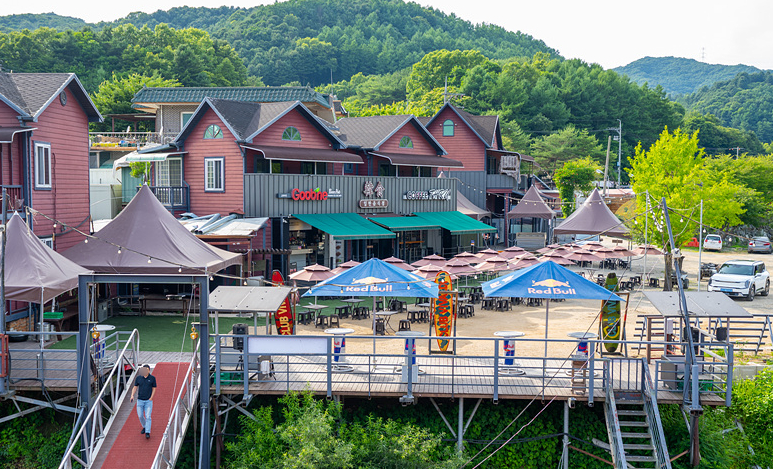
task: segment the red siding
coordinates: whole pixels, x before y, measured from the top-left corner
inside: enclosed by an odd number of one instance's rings
[[[301,148],[332,149],[333,147],[329,139],[315,127],[296,109],[291,111],[287,114],[278,120],[260,134],[253,139],[253,144],[261,144],[285,147],[286,148]],[[297,128],[301,135],[302,141],[286,141],[281,139],[283,131],[290,126]]]
[[[22,145],[25,139],[25,134],[16,134],[13,143],[7,144],[0,144],[0,184],[7,185],[22,185],[21,170],[21,151]],[[15,127],[19,126],[19,122],[15,117],[19,114],[4,103],[0,103],[0,126]]]
[[[62,106],[57,99],[53,101],[32,125],[38,129],[33,132],[31,149],[30,181],[33,181],[31,206],[37,210],[70,226],[84,231],[88,230],[88,219],[90,215],[89,198],[89,160],[88,117],[68,88],[66,92],[68,97],[66,106]],[[51,144],[51,155],[52,185],[51,189],[43,190],[36,189],[34,183],[34,142],[47,142]],[[40,216],[35,216],[33,223],[35,234],[39,236],[51,236],[55,234],[55,247],[57,251],[65,250],[83,239],[81,235],[74,231],[61,234],[62,224],[55,229],[52,222]]]
[[[184,150],[188,152],[183,157],[183,176],[185,181],[190,187],[190,208],[192,212],[202,215],[216,213],[226,214],[236,209],[243,210],[243,160],[239,145],[235,142],[236,138],[211,109],[206,112],[186,139],[184,143]],[[205,159],[209,157],[223,157],[225,169],[224,174],[224,192],[205,192]],[[203,139],[206,128],[212,124],[216,124],[223,130],[223,139]]]
[[[436,155],[437,151],[430,141],[412,124],[408,123],[396,132],[396,133],[380,146],[379,151],[389,153],[417,154],[432,155]],[[403,136],[407,136],[412,139],[414,147],[412,149],[408,148],[400,148],[399,143]]]
[[[484,143],[451,109],[446,108],[441,114],[437,116],[428,128],[430,132],[440,144],[447,152],[447,157],[462,162],[465,167],[453,170],[475,171],[485,171],[486,156]],[[455,129],[454,136],[448,137],[443,137],[442,125],[448,118],[455,122]]]

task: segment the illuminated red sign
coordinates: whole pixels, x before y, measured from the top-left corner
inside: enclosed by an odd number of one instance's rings
[[[328,192],[319,190],[320,189],[303,191],[296,188],[291,191],[291,196],[293,200],[328,200]]]

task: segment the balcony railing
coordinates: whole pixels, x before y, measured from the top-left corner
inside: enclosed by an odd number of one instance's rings
[[[9,211],[21,210],[24,204],[24,200],[22,194],[22,185],[0,185],[0,195],[4,189],[8,198],[5,201],[8,212]]]
[[[520,167],[520,157],[516,155],[502,155],[500,165],[502,171],[519,171]]]
[[[150,190],[154,193],[160,202],[173,213],[178,212],[182,213],[190,211],[189,186],[149,186]],[[139,185],[136,190],[139,190]]]
[[[176,136],[168,133],[148,132],[89,132],[90,146],[92,150],[119,151],[129,151],[149,145],[170,143]]]

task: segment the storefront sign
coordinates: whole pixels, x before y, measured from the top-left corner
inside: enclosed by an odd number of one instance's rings
[[[276,197],[280,199],[290,199],[298,201],[302,201],[306,200],[313,201],[322,201],[335,198],[342,198],[342,193],[340,189],[334,189],[322,190],[318,188],[311,190],[303,190],[295,188],[289,192],[276,194]]]
[[[389,204],[387,199],[360,199],[359,202],[359,207],[364,209],[367,208],[387,208]]]
[[[385,188],[381,182],[377,181],[375,185],[369,179],[364,183],[362,193],[366,198],[360,199],[358,203],[359,207],[363,209],[374,208],[387,208],[389,204],[388,200],[384,198],[385,192]]]
[[[425,191],[409,191],[404,194],[403,199],[406,200],[451,200],[451,193],[450,189],[432,189]]]

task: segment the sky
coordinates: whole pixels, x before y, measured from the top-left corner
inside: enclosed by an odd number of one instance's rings
[[[732,2],[713,0],[651,0],[644,2],[601,0],[419,0],[420,4],[432,7],[475,23],[492,23],[513,31],[521,31],[541,40],[567,58],[577,58],[611,68],[624,65],[643,57],[673,56],[690,58],[706,62],[732,65],[740,63],[773,70],[773,28],[769,25],[773,12],[773,3],[769,0],[736,0]],[[272,2],[249,0],[138,0],[120,2],[99,0],[38,0],[32,3],[5,1],[0,14],[52,12],[93,22],[114,20],[134,11],[151,12],[183,5],[216,7],[222,5],[249,7]]]

